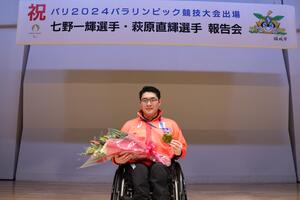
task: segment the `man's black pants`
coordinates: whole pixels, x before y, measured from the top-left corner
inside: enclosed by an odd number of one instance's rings
[[[141,163],[136,163],[128,166],[128,171],[131,176],[133,187],[133,200],[146,200],[150,199],[150,189],[152,192],[152,200],[168,200],[170,197],[169,183],[170,185],[171,177],[170,168],[160,163],[154,163],[150,166],[147,166]]]

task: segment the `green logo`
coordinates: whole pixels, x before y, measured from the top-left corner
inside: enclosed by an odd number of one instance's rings
[[[278,22],[285,17],[283,16],[278,16],[280,15],[273,17],[271,16],[272,12],[273,11],[269,10],[266,16],[262,16],[264,15],[258,13],[254,13],[254,16],[259,19],[254,26],[250,26],[249,31],[251,33],[259,33],[268,34],[285,35],[287,34],[285,29],[280,27],[281,24]]]

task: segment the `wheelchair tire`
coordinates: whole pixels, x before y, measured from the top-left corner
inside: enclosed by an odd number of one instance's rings
[[[174,183],[175,181],[175,186],[174,190],[177,190],[173,192],[176,194],[174,199],[177,200],[187,200],[187,195],[186,191],[184,178],[182,170],[180,165],[178,164],[180,163],[175,162],[174,165],[175,173],[175,178]]]
[[[125,169],[124,167],[119,167],[116,172],[114,177],[112,190],[111,195],[111,200],[120,200],[121,198],[122,187],[123,181],[123,176]]]

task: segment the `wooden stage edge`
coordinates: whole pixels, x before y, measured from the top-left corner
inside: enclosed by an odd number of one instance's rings
[[[47,182],[17,181],[16,182],[10,181],[2,181],[0,183],[0,200],[72,200],[101,200],[110,199],[111,188],[110,184],[89,183]],[[299,184],[194,184],[192,185],[187,185],[187,190],[188,200],[263,200],[300,200],[299,191]]]

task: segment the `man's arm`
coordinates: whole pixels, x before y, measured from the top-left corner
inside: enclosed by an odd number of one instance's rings
[[[170,145],[172,146],[174,151],[175,157],[180,158],[184,157],[186,153],[187,144],[185,139],[183,135],[181,130],[175,121],[173,121],[173,137],[174,139],[172,140]]]

